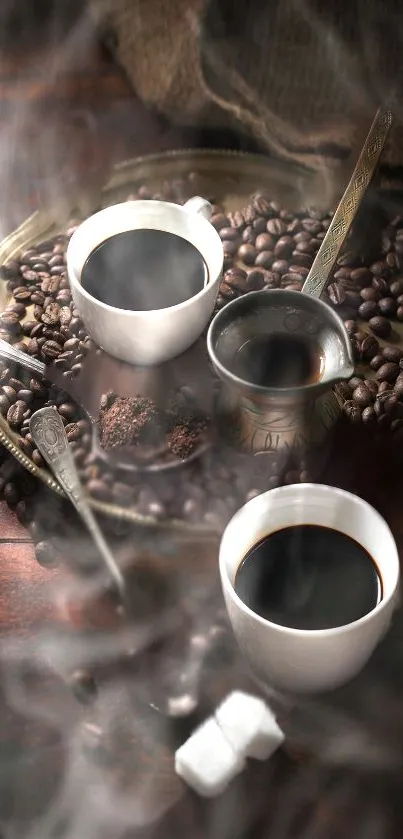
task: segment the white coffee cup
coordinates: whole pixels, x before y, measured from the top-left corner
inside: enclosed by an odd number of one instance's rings
[[[213,209],[207,200],[194,196],[183,206],[161,201],[148,200],[130,201],[111,206],[89,217],[75,230],[68,247],[66,257],[69,282],[74,302],[86,327],[96,343],[113,356],[130,363],[141,365],[156,365],[172,359],[190,347],[201,334],[213,311],[220,282],[223,264],[223,247],[219,235],[209,221]],[[144,311],[124,310],[107,305],[88,293],[81,285],[81,273],[87,259],[93,250],[113,235],[134,229],[154,229],[176,234],[187,240],[199,250],[207,267],[208,279],[201,291],[179,304],[163,309]]]
[[[399,560],[396,544],[387,523],[370,505],[357,496],[333,487],[311,484],[297,484],[272,490],[258,496],[242,507],[229,522],[222,538],[219,555],[220,573],[224,597],[230,620],[240,648],[256,678],[265,685],[297,693],[314,692],[333,688],[349,680],[361,670],[388,628],[398,600],[399,574]],[[235,577],[238,567],[249,550],[264,537],[283,528],[302,524],[309,524],[330,527],[351,537],[365,548],[374,560],[382,581],[383,597],[372,611],[350,624],[330,629],[306,631],[277,625],[253,612],[237,595],[234,588]]]

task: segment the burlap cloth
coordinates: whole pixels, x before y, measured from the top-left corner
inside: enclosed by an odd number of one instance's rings
[[[90,0],[92,11],[101,25],[115,33],[117,56],[141,99],[176,123],[193,126],[238,128],[255,139],[262,146],[317,169],[327,165],[338,165],[362,139],[379,104],[388,102],[394,109],[398,124],[393,130],[382,160],[384,164],[403,167],[403,139],[400,121],[403,103],[403,8],[401,0]]]

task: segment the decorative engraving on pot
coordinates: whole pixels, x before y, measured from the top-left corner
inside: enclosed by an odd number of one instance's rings
[[[341,408],[333,392],[328,391],[317,398],[297,405],[293,402],[275,406],[263,401],[241,397],[227,387],[222,389],[217,403],[218,421],[220,432],[230,445],[248,454],[254,454],[266,452],[277,452],[281,450],[304,449],[322,444],[341,413]]]

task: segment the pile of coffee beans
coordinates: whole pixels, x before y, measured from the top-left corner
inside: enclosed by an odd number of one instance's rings
[[[91,428],[88,420],[67,393],[7,362],[0,362],[0,411],[17,434],[20,447],[39,467],[44,464],[28,430],[31,413],[44,405],[54,405],[63,421],[80,474],[91,497],[134,509],[157,520],[174,517],[220,530],[237,507],[262,490],[290,482],[310,480],[310,467],[305,453],[271,454],[248,458],[218,446],[199,459],[171,473],[137,477],[111,468],[101,459],[95,461],[91,450]],[[346,417],[354,424],[362,423],[370,429],[398,435],[403,427],[403,356],[394,327],[403,317],[403,215],[386,221],[380,229],[376,258],[364,248],[355,249],[350,236],[349,250],[340,257],[326,295],[329,303],[341,314],[350,335],[358,372],[349,383],[338,386]],[[222,239],[225,257],[224,271],[215,311],[231,300],[251,290],[283,288],[300,291],[330,223],[332,214],[311,209],[295,213],[282,207],[263,191],[252,196],[247,206],[233,213],[214,203],[212,222]],[[57,365],[66,381],[79,377],[93,344],[73,303],[66,273],[65,250],[78,220],[63,234],[29,248],[20,258],[0,267],[11,300],[0,318],[0,337],[37,359]],[[163,184],[158,195],[143,184],[128,200],[158,198],[183,204],[191,195],[205,193],[202,177],[193,172],[187,178]],[[0,492],[26,524],[32,517],[32,504],[12,480],[2,479],[0,469]],[[52,553],[40,531],[37,535],[39,561],[45,562]],[[171,450],[192,444],[183,428],[173,437]]]

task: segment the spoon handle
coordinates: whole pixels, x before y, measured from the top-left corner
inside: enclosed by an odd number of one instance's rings
[[[29,370],[45,377],[46,369],[46,365],[22,351],[15,348],[2,339],[0,339],[0,357],[17,363]]]
[[[38,449],[50,467],[54,475],[63,488],[67,496],[76,509],[87,528],[119,590],[120,594],[124,595],[124,579],[106,542],[95,518],[88,504],[86,496],[78,474],[61,417],[53,407],[37,410],[32,416],[30,422],[30,433]]]
[[[367,137],[349,183],[339,204],[308,275],[302,288],[303,293],[319,298],[326,287],[332,271],[358,209],[375,171],[393,120],[392,112],[388,108],[378,110]]]

